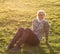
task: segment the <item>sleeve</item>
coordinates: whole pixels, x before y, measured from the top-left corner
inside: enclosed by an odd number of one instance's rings
[[[50,27],[49,22],[45,22],[44,29],[45,35],[47,35],[48,37]]]
[[[35,31],[36,31],[37,27],[36,22],[34,19],[32,22],[32,30]]]

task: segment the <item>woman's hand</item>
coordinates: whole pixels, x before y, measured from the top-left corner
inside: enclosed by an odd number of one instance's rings
[[[46,41],[46,44],[49,45],[49,41]]]

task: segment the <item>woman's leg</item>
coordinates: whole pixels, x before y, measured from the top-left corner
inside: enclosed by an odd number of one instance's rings
[[[25,43],[25,42],[29,35],[29,33],[28,29],[25,29],[22,36],[21,37],[18,41],[16,45],[17,50],[19,48],[20,48],[23,43]]]
[[[18,50],[21,46],[22,44],[29,40],[29,38],[27,41],[27,37],[28,38],[31,36],[32,39],[35,40],[33,38],[35,37],[30,35],[32,35],[33,35],[33,32],[29,29],[28,28],[24,30],[23,34],[16,45],[16,48],[15,46],[14,50]],[[36,42],[37,40],[35,36]],[[30,41],[32,41],[31,39]]]
[[[8,49],[10,49],[14,47],[14,45],[19,39],[22,35],[24,30],[23,28],[19,28],[14,37],[8,46]]]

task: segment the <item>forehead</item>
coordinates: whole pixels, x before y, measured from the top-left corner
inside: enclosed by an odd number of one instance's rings
[[[45,15],[45,13],[43,12],[39,12],[38,15]]]

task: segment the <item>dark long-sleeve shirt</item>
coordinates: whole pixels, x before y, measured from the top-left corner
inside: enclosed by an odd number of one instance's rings
[[[45,21],[45,19],[39,22],[38,19],[34,19],[32,22],[32,28],[33,32],[37,35],[38,39],[41,40],[43,35],[44,35],[44,33],[48,35],[49,31],[49,26],[50,28],[49,23],[46,19]]]

